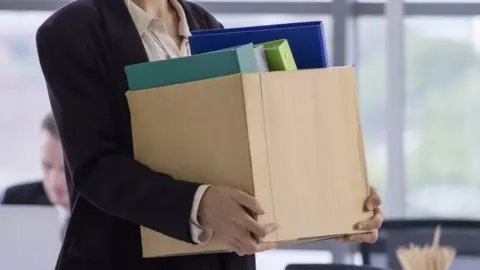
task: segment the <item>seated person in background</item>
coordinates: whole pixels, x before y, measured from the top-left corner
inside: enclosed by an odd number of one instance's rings
[[[34,182],[21,184],[9,187],[5,191],[0,197],[2,204],[15,205],[52,205],[56,207],[59,212],[59,216],[63,224],[69,216],[69,206],[68,191],[65,178],[63,152],[57,128],[53,116],[49,113],[43,120],[41,126],[41,158],[43,174],[43,179]]]

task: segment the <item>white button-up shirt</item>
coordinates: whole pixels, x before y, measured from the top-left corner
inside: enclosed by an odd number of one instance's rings
[[[150,61],[157,61],[172,58],[190,56],[190,50],[188,42],[188,38],[191,34],[184,11],[180,4],[175,0],[169,0],[171,4],[177,12],[179,20],[178,31],[178,35],[183,38],[179,48],[174,40],[169,34],[162,18],[158,18],[151,15],[144,11],[131,0],[125,0],[126,5],[132,18],[138,32],[141,38],[148,57]],[[212,235],[212,230],[202,227],[198,221],[198,208],[203,195],[208,187],[208,185],[201,185],[198,189],[195,195],[191,212],[190,225],[193,241],[198,244],[204,244],[208,242]]]

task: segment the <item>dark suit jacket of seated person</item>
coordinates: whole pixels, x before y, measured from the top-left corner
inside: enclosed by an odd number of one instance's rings
[[[128,85],[124,70],[127,65],[149,61],[149,50],[144,45],[143,35],[149,23],[145,21],[135,24],[126,0],[77,0],[60,9],[44,22],[37,32],[37,45],[40,62],[48,87],[50,100],[62,142],[66,160],[67,182],[71,191],[70,198],[72,209],[69,225],[57,265],[57,270],[114,270],[122,269],[141,270],[145,269],[166,270],[246,270],[255,268],[254,256],[240,257],[232,253],[210,254],[164,258],[144,259],[142,255],[139,224],[183,241],[193,243],[190,220],[195,194],[201,185],[175,180],[167,175],[153,171],[133,159],[133,152],[129,110],[125,95]],[[177,0],[183,10],[188,26],[187,30],[214,29],[223,27],[211,14],[197,4],[182,0]],[[190,34],[183,29],[182,35]]]
[[[45,192],[42,181],[36,181],[25,183],[20,184],[9,187],[4,191],[2,198],[2,204],[7,205],[37,205],[50,206],[52,205]]]

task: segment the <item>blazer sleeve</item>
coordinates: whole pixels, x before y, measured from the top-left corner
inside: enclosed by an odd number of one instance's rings
[[[91,20],[91,14],[73,14],[73,18],[51,19],[43,24],[37,32],[36,40],[40,64],[46,80],[51,106],[60,134],[68,168],[74,187],[80,194],[96,207],[108,214],[136,224],[144,226],[174,238],[188,242],[192,242],[190,230],[190,213],[195,193],[199,185],[174,179],[168,175],[152,171],[147,167],[135,161],[120,145],[122,141],[114,125],[112,109],[113,90],[106,74],[104,57],[101,53],[102,39],[101,24]]]

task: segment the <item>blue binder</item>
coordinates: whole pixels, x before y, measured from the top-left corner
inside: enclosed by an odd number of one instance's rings
[[[312,21],[308,22],[302,22],[288,23],[268,25],[252,26],[243,27],[229,28],[208,29],[200,30],[196,30],[191,33],[193,35],[217,34],[220,33],[243,32],[247,31],[266,30],[272,29],[289,28],[294,27],[313,26],[317,26],[324,23],[317,21]]]
[[[262,43],[280,39],[287,39],[296,62],[298,69],[323,68],[328,67],[328,61],[324,34],[323,23],[318,21],[316,22],[307,22],[248,27],[227,29],[222,29],[194,31],[189,38],[191,51],[193,55],[241,45],[249,43]]]

